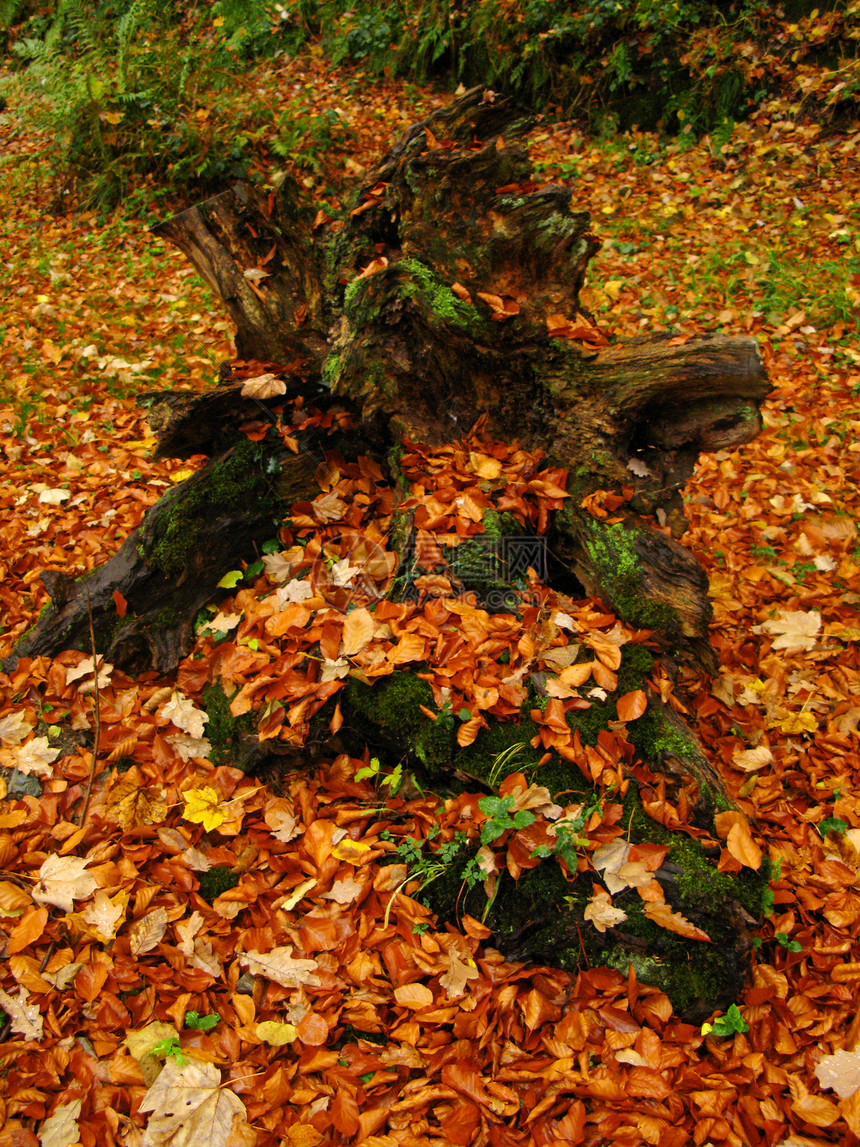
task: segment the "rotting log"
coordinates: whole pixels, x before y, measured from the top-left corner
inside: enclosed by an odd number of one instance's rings
[[[236,324],[239,363],[223,368],[219,385],[205,393],[179,392],[142,396],[162,455],[183,458],[206,453],[212,461],[153,507],[113,559],[77,582],[54,570],[44,576],[54,602],[6,661],[7,672],[22,657],[88,647],[91,613],[100,652],[125,669],[171,671],[192,646],[194,616],[216,593],[222,574],[257,552],[295,502],[313,499],[332,438],[312,429],[295,455],[264,424],[282,417],[277,400],[248,397],[242,379],[268,373],[279,381],[284,396],[320,411],[325,425],[351,427],[335,443],[342,453],[386,458],[395,485],[400,441],[440,443],[464,436],[480,416],[492,437],[546,453],[547,464],[568,470],[570,496],[546,526],[554,577],[565,591],[593,594],[628,625],[652,631],[652,643],[670,657],[713,669],[706,577],[695,557],[679,542],[685,524],[680,495],[701,450],[727,449],[750,440],[760,429],[759,405],[770,389],[753,338],[656,336],[610,346],[578,300],[589,260],[598,247],[585,212],[571,210],[571,189],[535,183],[523,141],[529,123],[510,102],[477,89],[410,130],[366,179],[351,210],[335,221],[305,208],[289,180],[265,199],[241,186],[194,207],[153,229],[181,249],[221,299]],[[766,873],[738,879],[716,871],[712,856],[687,834],[679,836],[660,871],[668,896],[717,940],[707,952],[653,928],[597,934],[576,909],[583,882],[547,881],[544,864],[501,886],[486,916],[499,945],[516,954],[625,964],[664,984],[691,1016],[731,998],[741,977]],[[429,770],[434,784],[453,773],[487,786],[498,737],[531,743],[526,714],[520,725],[490,726],[464,754],[451,738],[441,752],[440,731],[384,718],[384,691],[378,683],[363,699],[357,684],[345,691],[346,731],[390,756]],[[643,814],[650,783],[690,787],[691,820],[705,833],[728,800],[692,733],[650,693],[650,711],[635,749],[655,770],[646,776],[629,767],[632,840],[675,836]],[[553,795],[583,787],[580,771],[558,757],[541,770]],[[603,714],[594,706],[585,740],[614,719],[612,695]],[[444,880],[433,893],[439,910],[454,916],[464,908],[445,901]],[[393,545],[404,557],[409,545],[408,515]],[[642,664],[626,688],[649,688]],[[264,428],[251,443],[242,429],[255,422]],[[115,592],[128,604],[124,618],[117,615]],[[438,750],[431,761],[421,747],[431,740]]]

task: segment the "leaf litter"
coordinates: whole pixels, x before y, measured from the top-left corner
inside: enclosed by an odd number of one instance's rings
[[[0,807],[4,926],[9,937],[0,1004],[7,1015],[0,1096],[10,1143],[77,1135],[94,1144],[200,1141],[307,1145],[333,1141],[389,1144],[601,1142],[636,1144],[850,1144],[860,1138],[860,955],[857,608],[859,599],[856,309],[836,313],[822,298],[761,301],[762,284],[780,274],[780,257],[812,265],[858,247],[857,212],[832,225],[834,201],[856,204],[860,137],[849,131],[827,135],[776,103],[738,127],[727,145],[662,150],[655,138],[633,132],[629,149],[651,152],[646,170],[588,141],[571,125],[539,126],[531,146],[548,174],[570,163],[608,241],[582,300],[616,336],[682,324],[683,336],[714,327],[758,336],[777,391],[766,406],[764,434],[740,451],[704,455],[688,488],[688,539],[709,572],[720,677],[684,676],[682,698],[745,817],[724,823],[724,864],[756,866],[759,852],[779,865],[773,906],[740,1008],[749,1030],[720,1041],[677,1019],[663,994],[609,968],[568,973],[504,961],[477,920],[444,932],[383,866],[385,819],[366,811],[373,787],[353,781],[365,761],[325,760],[276,795],[231,767],[213,766],[194,703],[203,684],[199,661],[185,661],[174,681],[135,680],[99,665],[104,762],[134,761],[95,789],[84,827],[73,818],[91,763],[86,750],[60,742],[48,724],[91,730],[94,666],[86,652],[33,661],[0,682],[1,750],[36,762],[43,796],[7,798]],[[3,364],[17,407],[2,411],[0,595],[6,613],[5,654],[46,601],[37,571],[58,566],[74,577],[107,558],[157,497],[201,462],[152,461],[150,430],[119,390],[134,380],[208,386],[212,361],[232,357],[227,324],[177,254],[160,251],[154,268],[138,231],[121,236],[135,270],[115,299],[102,286],[118,279],[94,219],[48,219],[39,198],[9,193],[3,236],[20,285],[7,312]],[[315,579],[288,538],[257,584],[231,595],[198,643],[205,669],[234,690],[234,709],[271,717],[271,735],[301,745],[311,714],[342,687],[295,660],[287,694],[276,696],[266,668],[317,643],[369,679],[426,663],[437,712],[450,700],[502,718],[516,710],[524,668],[541,662],[560,682],[542,722],[541,738],[604,784],[614,780],[608,760],[571,743],[562,714],[586,687],[611,688],[615,619],[541,588],[552,631],[456,602],[444,608],[459,629],[463,667],[488,640],[512,655],[480,688],[434,675],[425,625],[454,586],[423,582],[421,605],[371,607],[373,592],[347,633],[329,599],[361,570],[338,545],[356,483],[364,482],[382,554],[369,579],[377,587],[389,576],[383,529],[389,495],[375,474],[345,467],[319,500],[304,507],[306,537],[332,560],[332,577]],[[415,521],[428,546],[472,537],[487,507],[510,510],[539,530],[565,497],[564,476],[478,434],[439,452],[407,443]],[[648,895],[655,857],[625,854],[620,834],[592,848],[597,919],[611,913],[609,876]],[[37,230],[66,316],[65,331],[44,306],[36,329],[30,297],[49,283],[31,248]],[[231,867],[240,880],[208,902],[198,892],[205,866]],[[353,111],[373,152],[388,140],[370,98]],[[421,799],[387,801],[391,811],[425,825],[441,811]],[[557,337],[593,338],[591,323],[578,317],[558,323]],[[572,674],[575,643],[595,652],[589,679]],[[188,1010],[221,1016],[211,1032],[182,1026]],[[702,272],[711,250],[737,270]],[[154,1057],[153,1049],[176,1040],[182,1056]],[[68,275],[69,244],[89,248]],[[657,916],[677,915],[658,899],[646,903]],[[18,155],[40,143],[12,135]],[[156,1040],[128,1041],[157,1024]],[[487,303],[504,320],[505,300]]]

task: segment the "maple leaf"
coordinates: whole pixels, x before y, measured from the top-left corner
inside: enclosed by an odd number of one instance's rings
[[[55,854],[48,857],[41,866],[39,872],[39,879],[33,891],[33,899],[39,903],[52,905],[60,908],[66,912],[73,912],[74,900],[88,898],[99,885],[92,875],[84,871],[89,862],[87,859],[73,856],[60,856]]]
[[[628,919],[627,915],[624,911],[613,906],[608,892],[597,887],[583,913],[584,919],[592,922],[595,928],[601,933],[605,932],[607,927],[612,927]]]
[[[168,811],[162,788],[152,792],[144,788],[142,775],[137,767],[131,767],[109,790],[106,805],[106,813],[109,818],[117,822],[124,831],[128,831],[154,824],[161,824],[166,818]]]
[[[193,823],[201,823],[207,832],[212,831],[224,823],[228,818],[226,814],[221,807],[221,795],[213,788],[209,786],[204,786],[200,788],[187,790],[182,794],[185,806],[182,818]]]
[[[216,1065],[191,1058],[180,1064],[170,1058],[140,1103],[139,1111],[151,1114],[141,1147],[197,1147],[200,1143],[210,1147],[230,1147],[247,1125],[245,1106],[235,1093],[222,1086],[220,1073]]]
[[[49,777],[53,775],[53,771],[48,767],[61,753],[60,748],[51,748],[47,736],[34,738],[20,747],[15,755],[15,767],[23,773]]]
[[[41,1040],[43,1033],[43,1019],[37,1005],[28,1003],[29,994],[24,987],[20,987],[17,998],[11,996],[4,991],[0,991],[0,1006],[10,1019],[12,1030],[30,1040]]]
[[[262,975],[284,987],[294,988],[302,985],[312,987],[320,986],[321,981],[315,973],[317,962],[312,959],[295,958],[292,954],[292,946],[277,947],[266,953],[250,950],[240,955],[240,962],[246,966],[252,974]]]
[[[816,637],[822,625],[821,615],[816,611],[805,612],[780,610],[777,618],[766,621],[759,626],[753,626],[754,631],[774,635],[773,650],[784,649],[790,652],[810,651],[816,645]]]
[[[57,1107],[53,1113],[44,1121],[39,1130],[40,1147],[66,1147],[79,1141],[78,1121],[82,1106],[82,1100],[78,1098]]]
[[[28,719],[28,714],[22,711],[10,713],[0,719],[0,739],[3,743],[15,746],[19,745],[24,741],[31,731],[32,727]]]
[[[848,1099],[860,1090],[860,1052],[839,1049],[835,1053],[822,1057],[814,1070],[822,1087],[835,1090],[840,1099]]]

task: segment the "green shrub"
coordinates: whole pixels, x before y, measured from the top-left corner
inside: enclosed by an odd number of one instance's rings
[[[231,71],[231,48],[219,31],[224,25],[207,10],[177,13],[172,5],[153,0],[98,0],[58,0],[53,18],[40,36],[26,35],[12,43],[12,53],[25,64],[43,92],[41,120],[55,138],[50,156],[59,207],[68,195],[79,204],[109,210],[146,179],[154,186],[195,195],[247,173],[254,129],[240,130],[235,118],[240,92]]]

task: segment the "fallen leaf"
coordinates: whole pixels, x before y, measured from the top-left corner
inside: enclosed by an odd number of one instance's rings
[[[74,900],[88,898],[98,886],[94,876],[84,871],[89,861],[80,857],[51,855],[43,863],[40,868],[38,881],[33,891],[33,899],[39,903],[53,905],[67,912],[73,912]]]
[[[840,1099],[848,1099],[860,1090],[860,1052],[839,1049],[835,1053],[823,1056],[815,1068],[815,1073],[822,1087],[835,1090]]]
[[[78,1098],[59,1106],[55,1110],[42,1124],[39,1130],[40,1147],[69,1147],[79,1141],[78,1121],[82,1106],[82,1100]]]
[[[710,942],[710,937],[681,914],[673,911],[666,902],[646,902],[642,913],[655,923],[671,932],[691,939]]]
[[[766,621],[759,626],[753,627],[755,631],[767,633],[774,636],[772,646],[774,650],[784,649],[790,652],[807,651],[813,649],[816,643],[816,636],[821,628],[822,621],[820,613],[816,611],[805,612],[780,610],[777,618]]]
[[[38,1041],[42,1039],[43,1031],[43,1019],[37,1005],[29,1003],[29,994],[25,988],[20,987],[17,998],[11,996],[4,991],[0,991],[0,1006],[6,1013],[10,1020],[12,1030],[26,1039]]]
[[[162,907],[157,907],[135,923],[129,935],[129,945],[132,956],[139,956],[153,951],[162,940],[168,921],[168,914],[166,909]]]
[[[204,786],[196,789],[188,789],[182,794],[185,806],[182,816],[186,820],[195,823],[201,823],[207,832],[212,831],[222,825],[228,819],[227,814],[221,806],[222,799],[221,794],[210,786]]]
[[[627,920],[628,916],[624,911],[613,906],[609,895],[604,889],[597,889],[589,901],[583,913],[584,919],[590,921],[599,932],[604,933],[607,927],[613,927],[617,924]]]
[[[220,1070],[213,1064],[190,1058],[181,1064],[170,1058],[141,1101],[139,1110],[144,1113],[151,1113],[141,1147],[193,1147],[203,1143],[208,1147],[228,1147],[237,1130],[235,1124],[246,1124],[246,1108],[237,1095],[222,1084]]]
[[[432,1006],[434,999],[432,991],[425,985],[417,982],[396,987],[394,991],[395,1000],[400,1006],[417,1011]]]
[[[251,973],[262,975],[284,987],[295,988],[301,985],[317,988],[321,982],[316,973],[317,963],[314,959],[295,958],[292,954],[293,950],[291,946],[275,947],[267,953],[251,950],[241,954],[239,958],[241,963],[248,968]]]
[[[298,1034],[297,1029],[293,1024],[280,1021],[269,1020],[260,1022],[255,1026],[255,1034],[263,1041],[273,1046],[279,1047],[294,1042]]]

